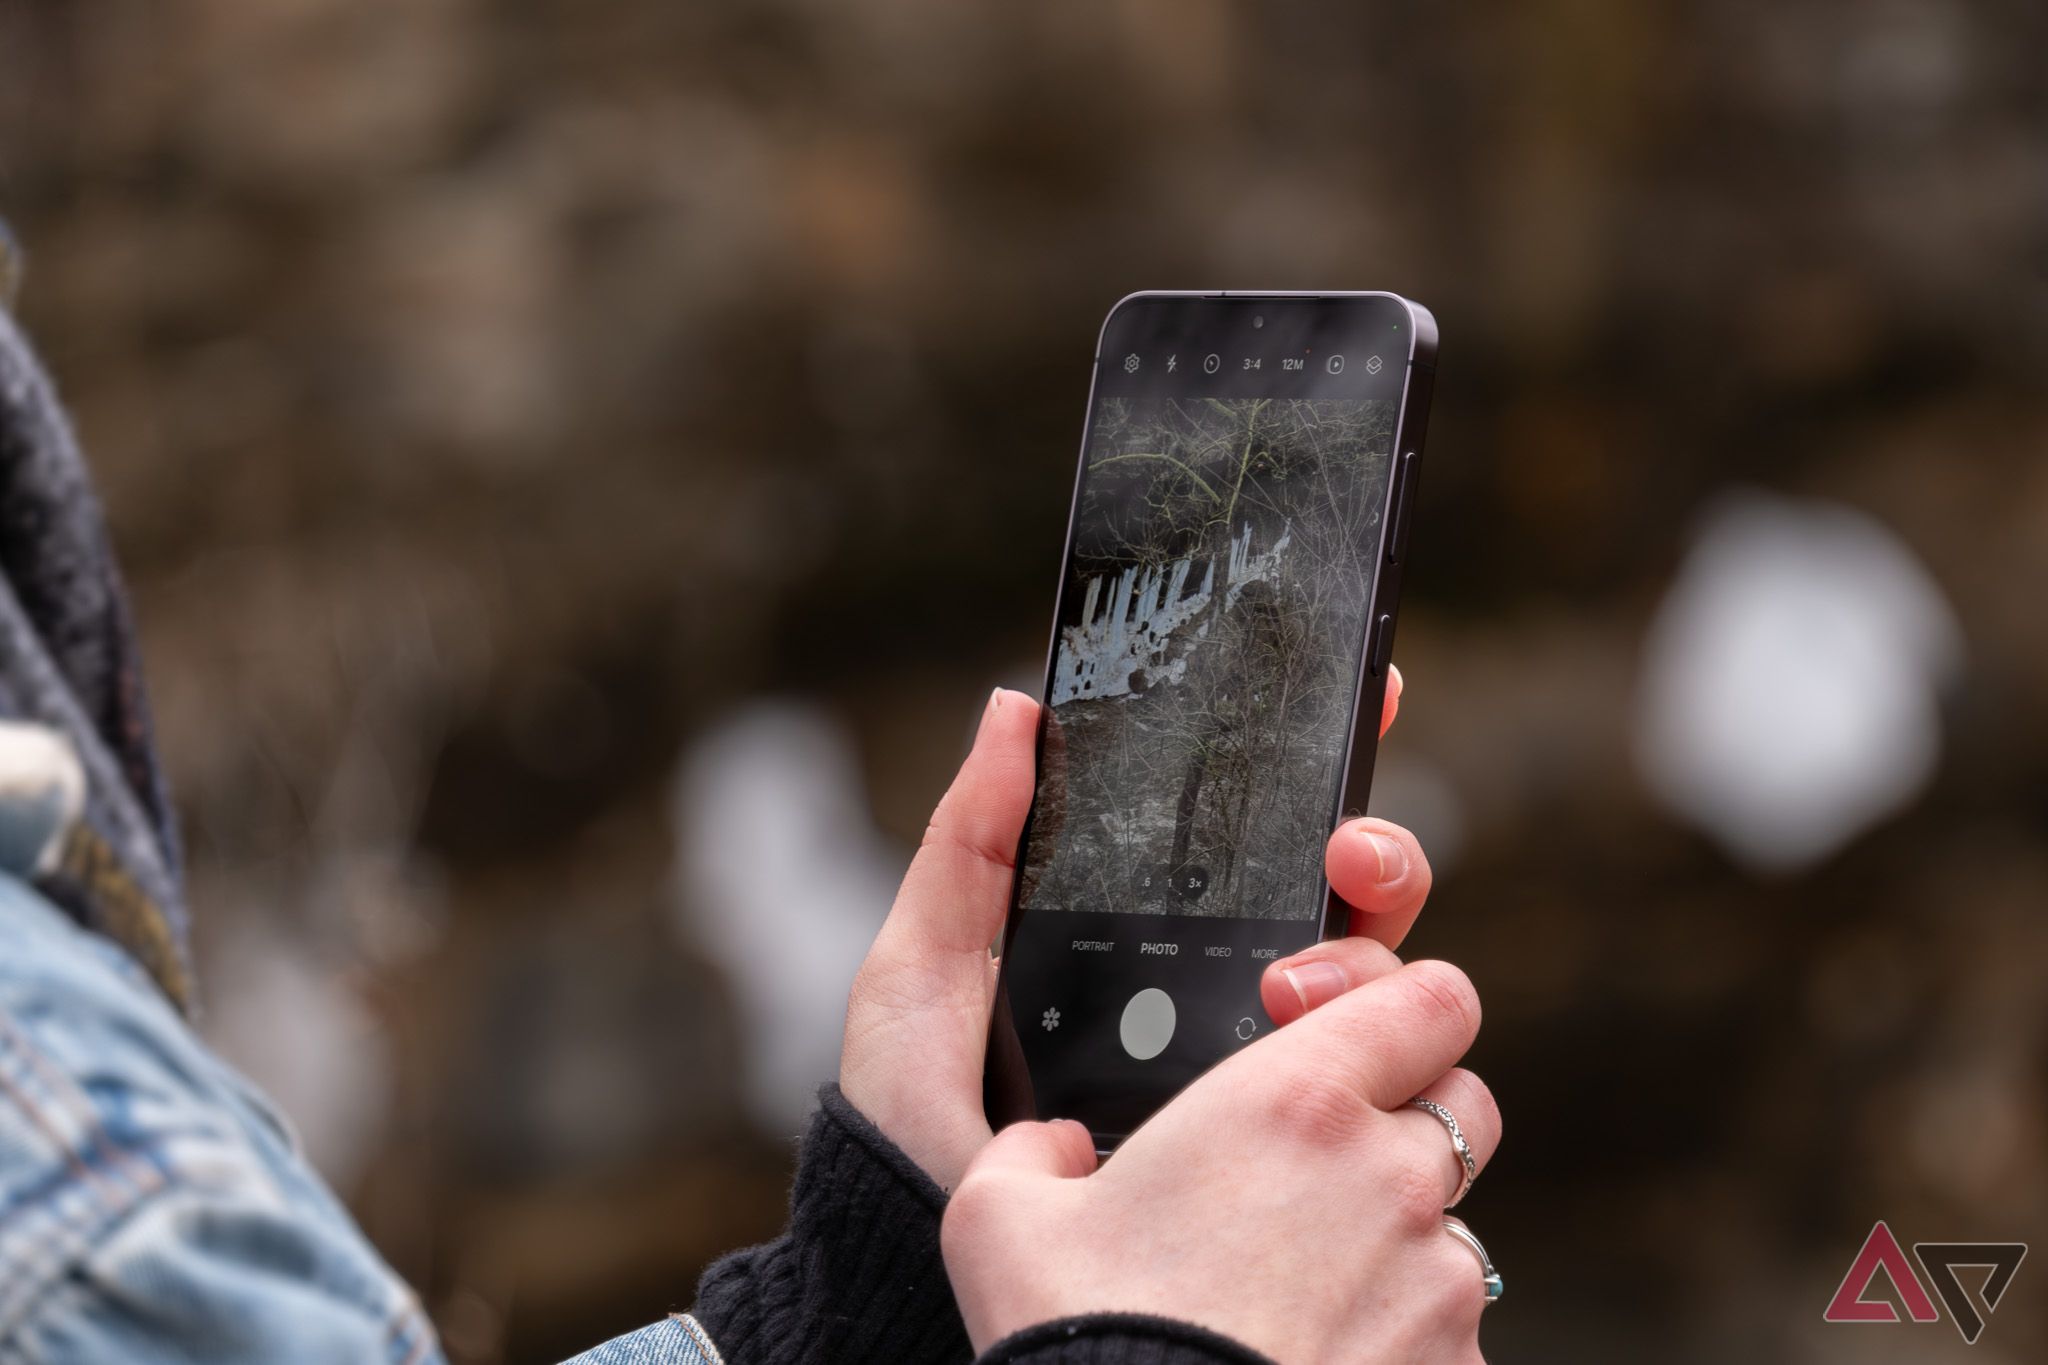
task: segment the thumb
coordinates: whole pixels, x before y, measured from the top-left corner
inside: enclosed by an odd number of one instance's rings
[[[900,890],[885,932],[907,936],[914,944],[934,951],[985,953],[1000,926],[1009,901],[1017,850],[1033,792],[1039,705],[1025,694],[1000,688],[991,695],[969,756],[936,810]]]
[[[1062,1119],[1048,1122],[1020,1122],[1005,1128],[983,1147],[968,1167],[968,1175],[1003,1172],[1054,1176],[1060,1178],[1080,1178],[1092,1174],[1098,1166],[1094,1141],[1087,1128],[1077,1121]]]

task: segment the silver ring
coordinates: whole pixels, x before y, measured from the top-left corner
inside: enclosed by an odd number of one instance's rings
[[[1448,1218],[1442,1221],[1444,1229],[1455,1238],[1466,1245],[1477,1257],[1481,1267],[1486,1306],[1501,1299],[1503,1292],[1503,1280],[1494,1268],[1482,1244],[1470,1230],[1459,1222]]]
[[[1471,1189],[1478,1175],[1478,1169],[1473,1151],[1452,1111],[1435,1101],[1416,1096],[1407,1103],[1433,1115],[1443,1124],[1447,1131],[1464,1172],[1463,1182],[1456,1195],[1446,1203],[1445,1208],[1455,1207]]]

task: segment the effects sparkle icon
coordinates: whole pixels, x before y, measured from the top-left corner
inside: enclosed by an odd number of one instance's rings
[[[1041,1019],[1042,1027],[1049,1032],[1058,1029],[1060,1021],[1060,1013],[1057,1008],[1047,1008],[1043,1013]]]

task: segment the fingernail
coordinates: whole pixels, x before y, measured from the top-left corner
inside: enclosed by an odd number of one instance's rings
[[[1282,973],[1295,993],[1304,1011],[1311,1010],[1341,995],[1347,988],[1347,977],[1341,966],[1326,960],[1317,960],[1282,969]]]
[[[1380,834],[1367,832],[1366,836],[1378,860],[1378,874],[1376,880],[1379,885],[1386,885],[1396,882],[1405,874],[1407,863],[1405,850],[1398,841]]]
[[[1002,688],[997,688],[992,690],[984,709],[983,715],[977,728],[977,740],[992,719],[1001,708]]]
[[[1389,681],[1394,696],[1398,699],[1401,695],[1405,686],[1405,681],[1399,666],[1389,663]]]

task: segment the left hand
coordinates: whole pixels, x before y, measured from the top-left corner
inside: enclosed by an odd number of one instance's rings
[[[1023,693],[997,689],[987,704],[972,750],[934,814],[887,919],[855,979],[849,1000],[839,1084],[847,1098],[948,1191],[992,1135],[982,1105],[983,1066],[998,971],[990,951],[1009,905],[1017,850],[1034,789],[1038,704]],[[1396,948],[1419,912],[1430,888],[1429,867],[1413,834],[1384,820],[1349,820],[1333,834],[1326,851],[1326,876],[1354,912],[1350,930]],[[1276,1023],[1285,1024],[1357,983],[1344,978],[1345,955],[1321,943],[1268,968],[1263,998]],[[1380,728],[1384,735],[1397,713],[1402,683],[1396,669],[1390,673]]]

